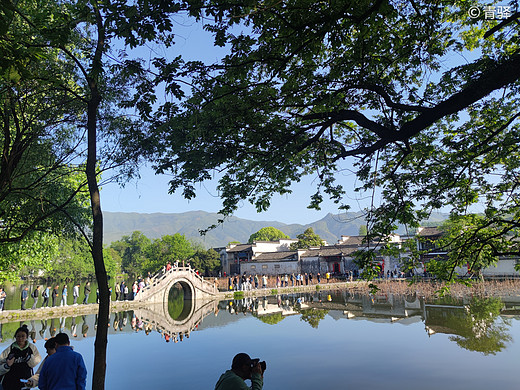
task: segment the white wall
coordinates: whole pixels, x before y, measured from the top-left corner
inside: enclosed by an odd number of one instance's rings
[[[241,263],[240,269],[242,274],[245,272],[247,275],[252,274],[252,275],[256,274],[260,275],[264,274],[268,275],[289,274],[298,272],[298,261],[291,261],[275,262],[272,261],[268,262],[253,262]]]
[[[255,242],[252,248],[254,255],[262,253],[275,252],[289,251],[291,243],[298,242],[298,240],[294,239],[283,239],[278,241],[272,242]]]
[[[520,276],[519,272],[514,269],[517,259],[502,259],[498,261],[496,266],[489,267],[481,271],[484,276]]]

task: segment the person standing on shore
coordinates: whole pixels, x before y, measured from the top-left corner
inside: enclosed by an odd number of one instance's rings
[[[52,307],[56,306],[56,302],[59,295],[59,285],[56,285],[52,292]]]
[[[26,310],[26,309],[25,305],[28,298],[29,293],[28,292],[28,287],[24,287],[21,293],[21,310]]]
[[[31,309],[36,309],[36,305],[38,305],[38,301],[40,298],[40,286],[36,286],[36,288],[33,292],[32,295],[33,301],[34,299],[33,305]]]
[[[88,303],[88,299],[91,292],[90,282],[88,280],[84,287],[84,297],[83,304],[87,304]]]
[[[33,290],[32,297],[34,301],[32,307],[32,309],[36,309],[37,304],[39,299],[40,288],[39,284],[34,291]]]
[[[138,285],[136,281],[135,280],[132,286],[132,296],[131,300],[134,300],[137,294],[138,290]]]
[[[0,286],[0,312],[4,310],[5,301],[6,297],[7,296],[5,291],[3,287],[2,289]]]
[[[43,298],[42,307],[44,307],[48,306],[49,299],[50,293],[50,288],[48,285],[43,292],[42,295]]]
[[[68,294],[67,287],[65,284],[62,290],[62,297],[60,306],[67,306],[67,298]]]
[[[78,283],[76,283],[73,288],[73,304],[76,305],[77,305],[77,301],[79,297],[80,284]]]
[[[120,285],[121,300],[126,300],[127,297],[126,286],[123,279]]]
[[[116,282],[114,286],[115,294],[115,300],[118,301],[120,296],[121,290],[120,284]]]

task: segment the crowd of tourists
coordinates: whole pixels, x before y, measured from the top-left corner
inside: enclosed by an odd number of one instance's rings
[[[20,390],[38,386],[42,390],[74,389],[85,390],[86,384],[87,370],[82,356],[71,348],[69,337],[66,333],[60,333],[48,339],[44,346],[48,354],[43,360],[35,344],[29,342],[29,331],[27,325],[22,325],[15,333],[15,341],[0,354],[0,388],[4,390]],[[35,373],[34,368],[41,362]]]
[[[227,282],[227,289],[235,291],[248,291],[253,289],[266,288],[294,287],[318,284],[323,283],[329,283],[333,278],[333,274],[327,272],[323,275],[319,272],[315,273],[289,273],[272,276],[264,274],[263,275],[242,273],[242,275],[236,275],[228,277]],[[353,280],[358,275],[354,272],[350,271],[346,275],[347,279]]]
[[[23,310],[49,307],[68,306],[69,289],[66,284],[62,286],[58,284],[44,286],[38,285],[30,292],[28,286],[22,287],[20,298],[21,305],[19,309]],[[151,283],[150,275],[145,278],[140,277],[128,286],[125,281],[116,282],[113,289],[109,286],[109,292],[112,300],[114,297],[116,301],[129,300],[133,300],[141,290]],[[81,302],[83,304],[94,303],[89,301],[92,290],[91,282],[87,281],[83,286],[83,298]],[[80,299],[81,283],[75,283],[72,288],[72,305],[76,305],[80,304]],[[7,294],[4,288],[0,287],[0,311],[4,310]],[[99,303],[99,290],[97,287],[95,303]],[[32,301],[32,306],[28,307],[28,302],[30,298]],[[115,296],[112,295],[114,289]]]

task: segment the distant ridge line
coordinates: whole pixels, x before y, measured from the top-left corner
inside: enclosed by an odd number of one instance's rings
[[[358,235],[360,226],[365,224],[362,212],[348,212],[340,214],[329,213],[323,218],[309,224],[291,224],[275,221],[257,221],[244,219],[232,216],[216,228],[211,230],[204,236],[200,235],[199,230],[203,230],[216,223],[222,215],[198,210],[179,213],[162,213],[114,212],[104,211],[104,244],[109,244],[131,234],[135,231],[139,231],[151,239],[159,238],[165,235],[171,235],[178,233],[185,235],[189,239],[199,242],[206,248],[226,246],[231,241],[247,242],[249,236],[264,227],[271,226],[281,230],[292,238],[304,232],[308,227],[312,227],[315,232],[324,240],[331,244],[336,243],[342,235]],[[440,214],[431,219],[441,221],[447,218],[447,214]]]

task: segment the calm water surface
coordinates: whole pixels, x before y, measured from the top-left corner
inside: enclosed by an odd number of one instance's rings
[[[382,296],[356,296],[342,292],[293,295],[234,301],[210,302],[204,305],[183,300],[179,294],[172,293],[170,302],[162,308],[111,314],[106,389],[213,389],[220,374],[230,367],[232,357],[239,352],[246,352],[267,362],[267,370],[264,376],[264,389],[484,389],[519,390],[518,365],[520,358],[520,302],[506,302],[506,309],[498,315],[496,302],[472,300],[428,303],[414,297]],[[91,376],[96,315],[27,322],[40,352],[44,353],[44,338],[62,330],[69,334],[75,349],[83,355]],[[19,323],[2,324],[2,350],[8,346]],[[89,375],[87,388],[92,387]]]

